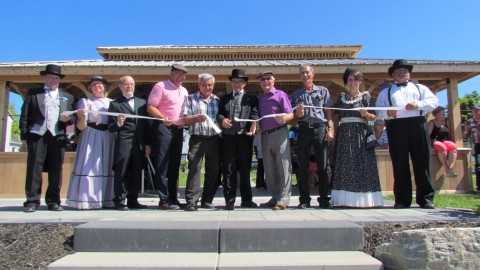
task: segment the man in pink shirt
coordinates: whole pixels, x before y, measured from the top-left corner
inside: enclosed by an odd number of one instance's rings
[[[156,118],[163,119],[163,121],[154,121],[153,127],[152,148],[152,153],[154,157],[155,181],[155,186],[160,197],[159,208],[163,210],[176,210],[180,209],[180,204],[177,197],[178,189],[178,181],[182,147],[183,141],[183,121],[180,117],[183,105],[185,100],[189,93],[182,85],[188,71],[183,65],[177,64],[172,65],[169,81],[157,82],[153,88],[148,99],[148,111],[150,115]]]

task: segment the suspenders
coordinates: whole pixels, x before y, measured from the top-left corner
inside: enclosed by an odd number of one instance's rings
[[[391,91],[392,85],[391,85],[388,90],[388,97],[389,105],[392,106],[391,97]],[[413,83],[416,87],[419,93],[419,94],[421,98],[421,93],[419,88],[417,84]],[[420,111],[420,116],[424,115],[423,114],[423,112],[421,109]]]

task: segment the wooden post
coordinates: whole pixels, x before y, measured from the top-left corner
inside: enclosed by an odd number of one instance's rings
[[[449,82],[447,90],[448,108],[449,123],[450,129],[450,134],[452,134],[452,139],[458,147],[463,147],[462,132],[461,119],[460,104],[458,94],[458,81],[456,77],[448,78]]]
[[[2,104],[0,111],[0,152],[5,152],[5,147],[7,126],[6,126],[8,122],[7,120],[8,115],[9,95],[9,91],[6,86],[7,81],[0,81],[0,104]]]

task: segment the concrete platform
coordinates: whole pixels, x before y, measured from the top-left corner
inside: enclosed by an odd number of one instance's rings
[[[281,269],[290,270],[299,269],[350,270],[378,270],[383,269],[381,262],[364,253],[356,251],[345,251],[343,252],[266,252],[244,253],[224,253],[220,254],[214,253],[98,253],[82,252],[67,256],[49,265],[48,269],[53,270],[96,269],[165,269],[173,270],[182,269],[200,269],[217,270],[226,269],[231,270],[240,269],[244,270],[251,269],[273,270]]]
[[[225,204],[221,187],[217,192],[213,203],[218,207],[212,210],[199,208],[199,211],[187,212],[182,210],[172,211],[158,210],[158,196],[141,197],[139,202],[148,205],[148,209],[123,211],[109,210],[75,210],[65,207],[65,211],[61,212],[48,211],[45,205],[41,205],[35,213],[23,213],[23,206],[24,198],[0,198],[0,224],[45,223],[64,223],[79,224],[96,221],[149,221],[153,222],[172,221],[305,221],[309,220],[326,221],[350,221],[358,224],[377,223],[405,223],[431,221],[437,221],[446,222],[464,220],[480,220],[478,216],[471,213],[439,208],[431,210],[420,208],[414,205],[408,209],[393,209],[393,202],[387,200],[384,207],[380,208],[367,209],[335,208],[326,210],[318,208],[317,204],[311,204],[314,207],[302,210],[295,209],[299,202],[298,197],[298,189],[294,186],[289,209],[282,211],[276,211],[258,208],[253,209],[240,207],[240,198],[237,198],[235,211],[226,211],[222,209]],[[267,202],[270,198],[267,191],[263,189],[252,188],[255,203]],[[316,201],[315,191],[311,189],[312,203]],[[179,194],[183,197],[183,188]],[[180,199],[181,203],[185,203],[184,199]],[[66,202],[64,197],[61,202]]]

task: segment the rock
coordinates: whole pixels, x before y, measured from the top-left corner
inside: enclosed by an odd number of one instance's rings
[[[379,247],[375,253],[374,257],[382,262],[385,270],[394,269],[480,269],[480,228],[450,228],[440,228],[421,230],[414,230],[395,233],[392,241]]]

